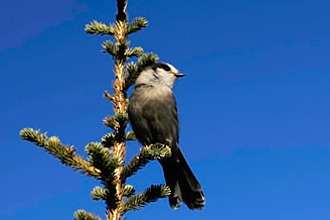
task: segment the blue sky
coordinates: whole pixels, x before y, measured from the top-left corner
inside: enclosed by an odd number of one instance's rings
[[[325,0],[273,1],[268,0],[188,1],[141,0],[129,2],[128,10],[130,19],[140,15],[147,18],[150,24],[148,28],[131,36],[132,46],[141,46],[147,51],[157,53],[162,61],[170,62],[188,76],[178,81],[174,89],[178,101],[181,145],[190,164],[204,188],[207,203],[204,211],[190,211],[184,206],[174,211],[170,209],[166,200],[153,204],[138,212],[128,213],[128,219],[215,219],[237,220],[330,219],[330,92],[329,88],[330,78],[330,2]],[[98,183],[66,167],[32,144],[21,140],[18,135],[20,129],[27,127],[39,128],[51,135],[58,135],[64,143],[73,144],[82,155],[84,147],[88,142],[97,141],[109,130],[101,124],[103,117],[112,112],[112,107],[102,96],[103,91],[109,88],[113,80],[113,61],[108,55],[101,53],[101,44],[107,37],[86,35],[83,30],[85,24],[95,19],[107,23],[114,22],[115,1],[67,0],[36,0],[32,1],[10,0],[0,2],[0,25],[2,32],[0,39],[0,121],[0,144],[2,151],[0,155],[0,219],[12,220],[29,219],[72,219],[73,212],[78,209],[85,209],[104,217],[104,204],[90,199],[90,190]],[[140,191],[152,183],[164,183],[159,165],[155,162],[150,164],[137,176],[131,178],[130,182]],[[130,144],[128,148],[128,159],[139,150],[139,144]]]

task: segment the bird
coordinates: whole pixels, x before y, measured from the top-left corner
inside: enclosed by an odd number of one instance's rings
[[[205,204],[205,198],[200,184],[188,164],[179,146],[179,132],[177,107],[176,100],[172,90],[175,80],[184,76],[184,74],[179,72],[174,66],[168,63],[154,63],[143,68],[136,80],[134,88],[129,98],[127,110],[129,120],[136,137],[140,143],[144,146],[158,143],[166,145],[171,148],[171,156],[166,158],[160,159],[159,161],[163,169],[166,185],[170,187],[171,193],[169,196],[169,203],[172,208],[179,208],[183,202],[190,209],[202,210]]]

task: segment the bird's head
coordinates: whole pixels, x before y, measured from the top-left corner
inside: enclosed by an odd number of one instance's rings
[[[165,85],[171,88],[172,88],[174,83],[177,78],[182,77],[185,75],[181,73],[175,68],[175,67],[170,64],[166,63],[155,63],[144,68],[137,79],[135,84],[138,85],[143,85],[143,84],[151,86],[158,86]]]

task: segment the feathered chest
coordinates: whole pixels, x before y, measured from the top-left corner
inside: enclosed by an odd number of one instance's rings
[[[157,87],[152,87],[143,86],[135,88],[130,97],[130,104],[134,105],[136,107],[140,107],[152,105],[153,106],[157,106],[161,107],[163,105],[171,105],[175,104],[175,99],[174,97],[171,89],[165,86]]]
[[[144,144],[157,143],[155,142],[166,143],[172,145],[178,141],[178,124],[176,103],[171,89],[161,88],[144,88],[138,87],[131,94],[128,107],[128,113],[133,129],[136,134],[138,139]]]

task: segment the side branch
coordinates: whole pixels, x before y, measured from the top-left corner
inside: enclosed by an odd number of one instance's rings
[[[155,202],[160,198],[164,198],[170,195],[171,192],[168,186],[164,185],[151,185],[151,187],[147,188],[143,193],[136,195],[134,195],[124,203],[123,210],[124,213],[131,210],[137,210],[143,207],[148,203]]]
[[[91,213],[87,212],[83,210],[77,210],[74,215],[74,220],[101,220],[101,218],[97,216],[95,216]]]
[[[80,156],[77,155],[73,146],[66,146],[61,143],[58,137],[53,136],[49,138],[47,137],[46,133],[41,133],[40,130],[35,130],[31,128],[26,128],[20,131],[20,135],[22,139],[35,143],[38,146],[42,147],[50,154],[54,156],[59,159],[62,163],[90,176],[100,179],[100,170],[90,164]]]
[[[108,26],[103,23],[99,22],[94,20],[94,21],[89,24],[88,23],[85,27],[85,31],[89,34],[93,34],[108,35],[114,35],[114,25],[112,25]]]
[[[143,167],[152,160],[160,159],[171,156],[171,150],[168,146],[161,144],[152,144],[154,145],[150,145],[143,147],[140,151],[140,153],[133,158],[124,168],[121,176],[123,183],[129,177],[133,175],[140,169]]]

